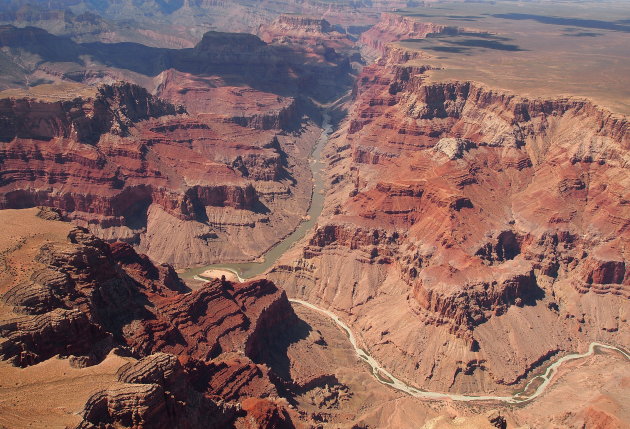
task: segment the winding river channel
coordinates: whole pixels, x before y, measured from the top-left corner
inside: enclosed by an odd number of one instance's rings
[[[297,299],[288,299],[292,302],[300,304],[308,308],[324,314],[334,321],[345,332],[357,355],[369,365],[375,378],[381,383],[403,392],[419,398],[435,400],[448,400],[468,402],[473,401],[497,401],[514,404],[528,402],[540,396],[548,386],[557,370],[563,363],[592,355],[596,348],[608,349],[617,351],[630,361],[630,354],[620,348],[597,342],[591,342],[588,352],[581,354],[576,353],[564,356],[549,366],[544,374],[533,377],[522,391],[527,392],[534,382],[540,383],[534,392],[530,394],[518,393],[512,396],[480,396],[424,391],[408,385],[395,377],[382,366],[364,350],[359,347],[352,331],[336,314],[305,301]]]
[[[299,304],[325,315],[334,321],[346,334],[356,353],[370,368],[376,380],[385,385],[418,398],[433,400],[447,400],[467,402],[474,401],[496,401],[513,404],[525,403],[539,397],[549,385],[560,366],[569,361],[584,358],[594,354],[596,349],[609,349],[620,353],[630,362],[630,354],[621,348],[597,342],[592,342],[587,352],[581,354],[577,353],[566,355],[547,367],[544,373],[531,378],[522,391],[511,396],[471,395],[425,391],[409,385],[396,378],[356,343],[356,338],[349,326],[345,323],[334,313],[308,302],[297,299],[288,299],[293,303]],[[333,130],[329,114],[324,111],[323,130],[311,154],[310,163],[313,179],[313,193],[307,219],[300,224],[294,231],[264,254],[261,262],[222,264],[215,264],[191,269],[184,272],[184,277],[208,281],[199,275],[209,269],[225,270],[234,273],[240,282],[263,273],[268,269],[296,242],[302,238],[315,224],[323,208],[324,190],[323,164],[321,160],[321,154]],[[531,393],[526,394],[536,383],[537,387]]]
[[[322,151],[326,145],[333,130],[329,113],[324,110],[323,117],[322,132],[313,149],[309,161],[313,179],[313,189],[310,206],[305,220],[301,222],[294,231],[263,254],[261,262],[215,264],[189,269],[182,276],[200,279],[199,275],[207,270],[213,269],[231,271],[241,281],[261,274],[273,266],[276,261],[296,242],[303,238],[308,231],[314,226],[322,211],[324,199],[324,185],[323,164],[321,160]]]

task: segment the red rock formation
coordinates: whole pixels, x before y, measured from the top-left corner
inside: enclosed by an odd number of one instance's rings
[[[117,382],[106,389],[93,394],[85,406],[81,428],[104,427],[224,427],[235,423],[248,425],[259,420],[261,427],[294,427],[284,407],[270,400],[260,400],[263,405],[250,408],[238,405],[246,397],[278,397],[269,369],[250,360],[277,341],[272,335],[293,324],[297,319],[284,293],[266,279],[237,284],[218,280],[191,292],[168,265],[157,266],[126,243],[107,244],[81,228],[70,229],[66,242],[54,240],[40,246],[28,283],[18,283],[6,290],[6,284],[0,284],[3,293],[0,332],[0,358],[22,367],[33,365],[57,355],[70,356],[77,367],[96,364],[111,350],[138,358],[137,362],[127,364],[118,371]],[[7,308],[21,315],[11,318]],[[28,247],[32,238],[28,237],[22,240]]]
[[[191,376],[197,389],[204,391],[211,395],[217,396],[229,401],[237,400],[244,397],[279,397],[275,386],[269,381],[270,377],[268,368],[255,364],[249,359],[243,356],[230,359],[216,359],[211,362],[206,363],[195,360],[187,360],[186,369]]]
[[[28,139],[48,141],[60,138],[76,140],[81,143],[96,144],[104,133],[110,133],[126,137],[134,123],[152,118],[175,114],[177,109],[172,105],[147,93],[146,89],[126,83],[99,87],[94,98],[88,99],[75,99],[71,101],[47,102],[28,99],[0,99],[0,141],[7,143],[17,139]]]
[[[270,401],[256,398],[249,398],[243,401],[243,410],[247,413],[246,417],[237,422],[236,427],[240,429],[290,429],[294,427],[292,420],[287,410]]]
[[[348,35],[335,31],[327,20],[301,15],[281,15],[270,24],[259,28],[258,33],[261,39],[268,43],[279,44],[298,45],[303,47],[313,54],[323,55],[325,59],[332,60],[341,53],[348,53],[354,48],[354,44]]]
[[[272,326],[290,321],[294,316],[286,298],[273,284],[264,280],[239,284],[217,281],[193,292],[185,293],[186,288],[169,265],[156,267],[143,255],[138,255],[128,244],[116,243],[109,245],[88,234],[84,229],[74,229],[69,236],[70,244],[62,246],[44,246],[37,259],[48,267],[32,275],[32,283],[17,285],[4,295],[5,302],[19,308],[21,312],[34,315],[5,325],[1,331],[10,339],[2,345],[4,358],[13,358],[16,364],[23,365],[46,359],[56,354],[88,354],[91,344],[111,333],[117,341],[130,347],[133,352],[143,356],[159,351],[180,354],[202,361],[212,359],[224,351],[238,351],[252,356],[265,340],[265,333]],[[80,335],[65,337],[64,329],[75,331]],[[152,303],[150,308],[143,307],[146,300]]]
[[[178,104],[185,105],[188,113],[210,113],[219,115],[227,122],[235,123],[244,127],[249,127],[261,130],[278,129],[293,130],[300,122],[300,111],[297,101],[291,97],[284,97],[247,87],[227,86],[220,79],[196,76],[192,74],[170,69],[157,76],[158,83],[157,93],[162,97]]]
[[[96,98],[57,102],[47,102],[24,99],[4,99],[1,110],[2,132],[0,152],[0,208],[19,208],[44,205],[60,208],[67,217],[108,239],[122,239],[134,243],[158,260],[187,266],[206,262],[221,255],[241,260],[264,250],[282,233],[276,228],[277,223],[296,224],[300,218],[284,214],[293,205],[305,205],[307,186],[301,182],[296,185],[287,169],[288,156],[283,149],[286,139],[275,137],[274,130],[260,131],[243,128],[238,117],[208,116],[197,119],[175,113],[175,108],[132,85],[121,84],[113,87],[101,87]],[[259,239],[246,243],[226,239],[232,235],[237,236],[255,225]],[[155,218],[180,226],[167,237],[153,227]],[[178,252],[177,244],[198,247],[200,252],[193,254]],[[208,247],[208,239],[222,243],[214,250]],[[261,129],[276,125],[261,120]],[[242,125],[257,119],[250,117]]]
[[[372,353],[396,373],[421,386],[439,390],[486,391],[488,384],[517,384],[530,370],[557,353],[581,348],[596,338],[615,343],[628,334],[624,313],[628,310],[627,234],[630,218],[625,195],[630,134],[627,119],[580,99],[529,99],[468,82],[425,83],[425,71],[414,52],[404,56],[398,48],[374,65],[365,67],[354,90],[355,100],[346,123],[328,148],[331,188],[319,226],[300,253],[297,249],[275,268],[270,277],[286,286],[289,294],[322,303],[345,315],[362,334]],[[414,57],[413,66],[405,62]]]
[[[190,378],[174,355],[158,353],[146,357],[133,364],[129,364],[119,370],[117,377],[119,382],[106,390],[95,393],[87,402],[82,414],[83,420],[77,427],[83,429],[102,427],[108,428],[119,427],[157,428],[190,427],[224,428],[238,416],[238,410],[234,405],[226,404],[204,395],[192,388]]]
[[[449,26],[427,22],[421,22],[399,14],[391,13],[382,13],[380,21],[362,34],[359,42],[364,46],[366,55],[377,57],[384,53],[389,43],[395,41],[406,39],[420,39],[441,34],[454,35],[466,30],[455,26]]]
[[[30,97],[35,91],[0,101],[0,208],[20,208],[44,205],[62,209],[64,216],[107,240],[125,240],[155,260],[185,267],[221,261],[247,261],[256,258],[298,225],[308,206],[311,191],[310,172],[306,158],[317,136],[316,125],[303,115],[320,116],[315,107],[302,94],[322,100],[334,96],[351,81],[347,61],[323,56],[300,45],[271,46],[252,35],[208,32],[194,49],[170,50],[143,46],[78,44],[34,28],[0,28],[0,44],[12,53],[10,58],[41,54],[55,81],[72,80],[82,96]],[[121,76],[144,85],[157,85],[157,93],[171,104],[134,85],[123,84],[100,86],[96,95],[75,82],[93,82],[95,72],[103,77]],[[89,54],[97,66],[87,68],[78,58]],[[71,71],[85,76],[68,75],[68,63],[76,64]]]

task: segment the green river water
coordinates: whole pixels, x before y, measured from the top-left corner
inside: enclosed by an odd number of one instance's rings
[[[323,115],[323,130],[311,154],[309,161],[313,179],[313,189],[311,203],[305,220],[300,223],[294,231],[262,255],[261,261],[241,263],[225,263],[213,264],[189,269],[180,275],[184,278],[193,278],[210,269],[221,269],[234,272],[242,280],[247,279],[261,274],[271,267],[293,244],[303,238],[307,232],[314,226],[323,209],[324,191],[323,164],[321,160],[322,151],[327,143],[333,128],[330,122],[330,116],[326,111]]]

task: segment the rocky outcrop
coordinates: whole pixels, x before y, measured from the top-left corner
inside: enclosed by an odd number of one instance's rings
[[[86,355],[90,353],[98,341],[104,339],[106,335],[100,327],[90,322],[89,318],[78,310],[55,309],[43,314],[11,321],[0,326],[0,335],[6,339],[0,346],[0,357],[19,366],[33,365],[58,354],[65,355]],[[24,307],[25,301],[18,302]],[[9,304],[12,300],[7,299]]]
[[[0,141],[6,143],[16,139],[30,139],[48,141],[58,138],[73,139],[85,144],[96,144],[102,135],[109,132],[121,136],[127,136],[133,123],[151,118],[156,118],[167,115],[173,115],[178,111],[173,105],[151,95],[143,87],[121,82],[114,85],[106,85],[99,87],[93,99],[76,99],[69,101],[49,102],[27,99],[0,99]]]
[[[69,236],[70,244],[62,246],[44,246],[37,259],[47,267],[31,275],[31,283],[17,285],[3,296],[4,302],[29,315],[4,325],[1,332],[7,339],[2,345],[2,356],[22,366],[45,360],[56,354],[90,355],[93,344],[109,335],[140,357],[159,351],[179,353],[201,361],[212,359],[228,349],[253,356],[266,339],[265,334],[271,326],[290,322],[295,317],[284,295],[271,283],[264,280],[240,284],[217,281],[193,292],[184,293],[187,289],[170,266],[154,266],[145,255],[138,255],[128,244],[116,243],[109,245],[95,238],[82,229],[74,229]],[[147,301],[151,302],[151,308],[144,307]],[[76,335],[66,336],[73,331]]]
[[[279,29],[287,31],[301,31],[307,33],[326,33],[332,31],[332,27],[330,23],[324,19],[297,15],[281,15],[275,20],[273,25]]]
[[[286,409],[270,401],[256,398],[249,398],[243,401],[243,410],[247,413],[246,417],[237,422],[237,427],[244,429],[256,429],[260,428],[267,429],[290,429],[295,427],[291,418]]]
[[[268,423],[255,406],[251,411],[240,404],[245,397],[268,398],[279,396],[268,367],[255,363],[256,357],[278,340],[277,335],[298,320],[285,295],[272,283],[264,279],[243,283],[216,280],[191,291],[168,265],[154,265],[147,256],[136,253],[129,244],[118,242],[109,244],[95,237],[83,228],[67,226],[67,237],[57,239],[49,233],[47,242],[40,244],[34,261],[28,261],[28,282],[15,282],[4,270],[0,271],[2,298],[0,317],[0,359],[24,368],[58,356],[68,358],[75,368],[99,364],[110,353],[127,356],[128,363],[118,370],[116,383],[91,395],[83,410],[81,428],[106,427],[221,427],[259,420],[271,428],[276,420],[293,427],[284,407],[268,399],[260,400],[271,412]],[[37,245],[37,238],[24,234],[22,244],[30,248]],[[39,219],[53,231],[63,222]],[[36,218],[36,211],[24,212],[24,223]],[[14,248],[2,256],[14,258],[19,248]]]
[[[174,106],[147,94],[146,90],[127,84],[101,87],[94,98],[55,102],[26,99],[3,99],[4,134],[0,149],[0,207],[4,209],[46,206],[60,209],[65,217],[91,229],[105,240],[121,239],[139,246],[157,260],[188,266],[205,262],[221,256],[241,260],[263,251],[282,233],[276,223],[296,224],[300,216],[284,213],[293,205],[306,205],[308,185],[295,181],[304,171],[288,171],[291,156],[285,152],[288,138],[276,137],[277,130],[255,131],[243,127],[258,121],[261,129],[275,125],[255,116],[245,119],[241,116],[194,119],[182,114],[177,115]],[[152,231],[152,216],[168,217],[168,221],[179,226],[167,239],[207,249],[196,254],[177,252],[177,247],[166,253],[159,234]],[[259,238],[247,243],[227,239],[250,229],[258,224]],[[219,246],[226,246],[223,250],[211,251],[205,237],[213,237]],[[280,114],[272,122],[292,121]],[[184,255],[182,259],[175,259],[176,254]]]
[[[174,355],[157,353],[121,368],[117,375],[119,383],[106,390],[95,393],[87,402],[82,414],[83,420],[76,428],[150,427],[154,428],[193,427],[222,428],[234,421],[238,413],[237,407],[214,400],[193,389],[189,376]]]
[[[332,26],[327,20],[303,15],[288,15],[281,15],[269,25],[263,25],[257,30],[261,39],[268,43],[301,46],[310,52],[322,55],[324,59],[331,61],[338,60],[341,53],[350,56],[351,52],[355,52],[354,43],[349,35],[335,31]]]
[[[311,192],[310,171],[306,158],[317,138],[318,110],[307,97],[321,100],[338,95],[351,81],[347,61],[322,55],[299,45],[271,46],[253,35],[213,32],[207,33],[194,49],[158,49],[141,45],[76,43],[36,28],[0,28],[0,41],[12,58],[42,55],[45,72],[33,65],[32,73],[51,75],[51,80],[60,84],[13,91],[11,96],[0,101],[0,208],[53,207],[62,210],[63,216],[108,241],[124,240],[157,261],[185,267],[223,261],[241,262],[255,259],[297,226],[308,207]],[[135,85],[122,83],[95,87],[81,85],[122,78],[156,89],[157,97]],[[93,59],[89,71],[79,58],[87,55]],[[73,76],[67,75],[70,62]]]
[[[270,372],[266,366],[256,364],[244,355],[228,359],[216,359],[208,363],[192,360],[186,361],[186,370],[193,377],[195,385],[209,394],[217,396],[229,401],[245,397],[279,397],[276,386],[270,382]]]
[[[157,93],[162,97],[178,104],[185,105],[188,112],[198,114],[213,113],[221,116],[224,121],[237,124],[243,127],[254,128],[260,130],[267,130],[271,129],[293,131],[301,125],[303,111],[298,100],[292,97],[280,96],[251,88],[232,86],[216,86],[211,84],[212,80],[202,79],[192,74],[170,69],[163,72],[156,78],[157,86]]]
[[[379,22],[361,35],[359,42],[364,46],[365,54],[369,56],[377,57],[384,53],[389,43],[400,40],[407,39],[421,39],[442,34],[447,35],[456,35],[468,30],[454,26],[417,21],[412,18],[393,13],[383,13]]]
[[[270,277],[286,286],[289,294],[334,309],[361,332],[367,347],[378,360],[415,385],[432,389],[477,392],[517,384],[551,356],[586,347],[595,337],[614,343],[628,333],[621,321],[629,306],[625,231],[630,224],[628,207],[623,196],[629,162],[630,136],[627,118],[578,98],[541,99],[524,97],[471,82],[428,82],[421,54],[390,47],[376,64],[364,68],[353,92],[354,100],[348,118],[327,149],[330,186],[322,216],[314,233],[272,270]],[[392,24],[404,24],[404,18],[395,18]]]

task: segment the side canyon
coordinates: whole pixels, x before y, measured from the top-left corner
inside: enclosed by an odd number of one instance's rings
[[[447,2],[207,1],[119,1],[116,8],[107,2],[56,0],[46,5],[14,0],[0,9],[0,311],[0,427],[145,428],[563,428],[624,429],[630,420],[627,398],[630,384],[630,142],[626,6],[578,5]]]

